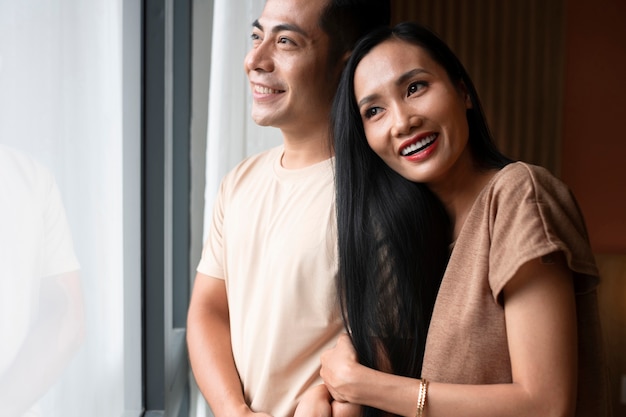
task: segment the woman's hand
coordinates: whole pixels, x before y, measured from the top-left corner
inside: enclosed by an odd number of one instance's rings
[[[328,390],[335,400],[341,402],[350,402],[350,389],[355,377],[355,371],[361,366],[358,362],[357,355],[350,338],[347,334],[342,334],[338,339],[335,347],[325,352],[321,356],[321,369],[320,374],[325,383]]]
[[[396,375],[366,367],[358,362],[357,354],[348,335],[343,334],[339,338],[335,347],[321,354],[321,369],[320,374],[329,392],[334,399],[332,406],[333,417],[356,416],[360,415],[362,405],[380,409],[394,415],[411,416],[415,414],[415,407],[420,385],[420,380]]]

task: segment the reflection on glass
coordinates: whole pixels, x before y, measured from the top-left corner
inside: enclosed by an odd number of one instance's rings
[[[26,155],[0,144],[0,379],[0,416],[39,416],[37,402],[55,383],[83,341],[83,304],[78,264],[59,191],[53,177],[47,169]]]

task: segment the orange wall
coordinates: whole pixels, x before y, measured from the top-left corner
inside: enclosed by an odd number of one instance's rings
[[[596,253],[626,253],[626,17],[626,2],[621,0],[566,0],[566,48],[562,177],[576,195],[586,219],[593,248]]]

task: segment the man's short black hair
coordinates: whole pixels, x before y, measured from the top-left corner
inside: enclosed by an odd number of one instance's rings
[[[389,26],[391,14],[390,0],[328,0],[320,19],[320,26],[330,37],[329,64],[333,67],[347,51],[351,51],[357,40],[379,26]]]

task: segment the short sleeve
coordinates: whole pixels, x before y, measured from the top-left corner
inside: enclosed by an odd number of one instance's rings
[[[578,292],[585,292],[595,288],[598,282],[598,273],[590,246],[585,224],[577,203],[569,188],[545,169],[540,167],[519,163],[514,163],[504,169],[492,186],[489,205],[491,252],[489,257],[490,285],[496,299],[504,287],[524,263],[553,252],[560,251],[564,253],[570,269],[574,272],[575,286]]]
[[[222,180],[214,205],[212,219],[208,234],[202,252],[202,256],[197,268],[197,272],[216,278],[225,279],[224,260],[224,250],[225,246],[223,241],[224,237],[223,230],[225,209],[224,207],[226,184],[226,178]]]

